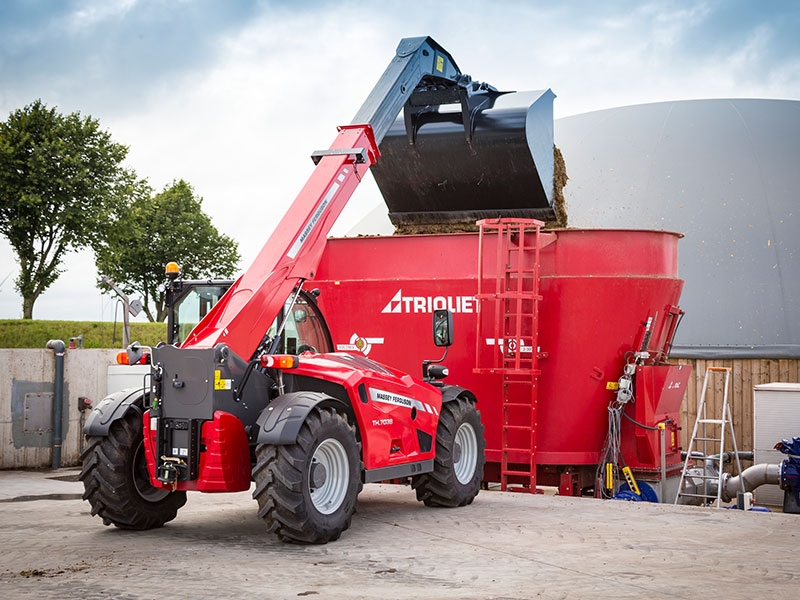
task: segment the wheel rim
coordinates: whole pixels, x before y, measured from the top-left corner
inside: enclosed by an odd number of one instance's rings
[[[157,502],[167,497],[169,491],[156,488],[151,485],[144,451],[144,444],[142,440],[139,445],[135,453],[132,466],[133,475],[132,479],[137,492],[143,499],[149,502]]]
[[[478,449],[477,438],[473,427],[468,423],[463,423],[457,430],[455,438],[454,459],[453,464],[456,477],[461,484],[466,484],[470,482],[474,475],[477,463]]]
[[[308,472],[308,483],[312,504],[321,514],[330,514],[336,511],[342,504],[347,494],[350,470],[347,452],[342,444],[336,439],[330,438],[323,441],[316,449],[312,457]]]

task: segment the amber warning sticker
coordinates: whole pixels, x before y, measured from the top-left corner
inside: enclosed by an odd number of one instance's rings
[[[443,72],[444,64],[444,60],[442,56],[437,54],[436,59],[436,70],[439,72]]]
[[[214,383],[214,390],[227,390],[231,389],[231,385],[232,379],[227,379],[221,378],[221,370],[215,370]]]

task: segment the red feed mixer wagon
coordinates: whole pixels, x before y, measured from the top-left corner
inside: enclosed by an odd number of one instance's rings
[[[682,463],[678,446],[679,411],[691,371],[690,367],[665,363],[682,312],[678,306],[683,281],[677,277],[679,234],[661,231],[568,229],[543,232],[531,219],[485,220],[479,233],[330,239],[315,279],[337,349],[346,349],[412,372],[434,349],[417,341],[428,328],[431,311],[446,308],[453,312],[457,336],[444,361],[450,377],[471,389],[479,399],[487,443],[484,481],[501,481],[504,488],[534,490],[537,484],[559,486],[561,494],[577,495],[591,486],[612,495],[624,463],[635,473],[644,497],[672,500],[677,489]],[[622,407],[615,461],[604,452],[609,430],[609,406]]]

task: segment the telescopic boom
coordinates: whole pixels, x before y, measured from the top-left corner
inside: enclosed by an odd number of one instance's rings
[[[245,360],[252,358],[264,340],[266,332],[282,308],[287,298],[300,281],[313,277],[325,247],[328,233],[357,186],[380,155],[378,146],[403,106],[411,128],[414,115],[444,104],[460,103],[467,140],[472,128],[472,119],[482,107],[492,103],[498,92],[489,86],[472,81],[470,77],[461,73],[450,54],[429,37],[404,38],[398,46],[395,56],[350,125],[341,126],[330,149],[312,153],[316,168],[252,264],[182,343],[182,348],[212,348],[221,342]]]

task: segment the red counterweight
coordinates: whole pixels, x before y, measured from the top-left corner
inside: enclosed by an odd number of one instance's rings
[[[174,488],[205,492],[237,492],[249,489],[251,478],[249,464],[250,454],[247,436],[240,420],[228,413],[216,410],[213,420],[203,424],[200,442],[206,448],[200,457],[199,478],[188,482],[180,482]],[[156,478],[154,454],[154,450],[157,446],[157,428],[151,426],[150,411],[146,411],[143,417],[144,446],[151,486],[162,489],[172,489],[172,485],[161,482]]]

